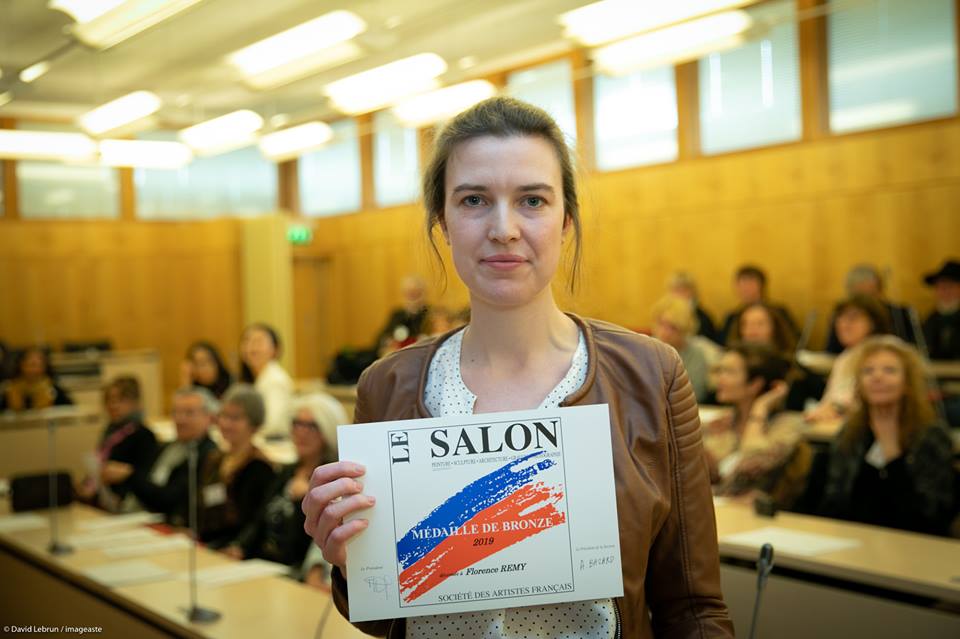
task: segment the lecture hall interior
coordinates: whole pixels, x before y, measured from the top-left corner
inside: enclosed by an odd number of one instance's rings
[[[957,638],[960,630],[960,0],[49,0],[0,0],[0,575],[0,636],[213,637],[572,637]],[[508,541],[478,538],[463,565],[468,524],[505,510],[457,511],[414,564],[402,544],[504,461],[516,470],[529,443],[560,446],[528,471],[548,482],[562,468],[597,468],[513,517],[559,512],[553,528]],[[417,496],[380,488],[391,463],[387,443],[362,449],[368,480],[353,465],[361,433],[388,433],[384,422],[410,419],[414,428],[462,428],[443,450],[462,462],[420,462]],[[500,423],[490,418],[480,447],[464,433],[483,413],[531,409],[562,416],[611,453],[586,456],[543,427],[488,442]],[[613,530],[610,579],[574,565],[575,536]],[[570,583],[547,596],[491,598],[476,591],[479,582],[517,593],[555,573]],[[583,517],[583,495],[616,508],[602,522]],[[598,424],[573,424],[582,404],[608,404]],[[385,558],[386,571],[364,579],[360,571]],[[430,569],[440,580],[416,582],[409,571]],[[383,530],[386,544],[363,543]]]

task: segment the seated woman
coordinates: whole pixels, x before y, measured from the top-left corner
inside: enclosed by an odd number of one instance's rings
[[[780,412],[779,407],[787,395],[788,387],[784,380],[789,370],[789,363],[766,346],[752,344],[742,344],[731,348],[723,355],[716,377],[718,401],[734,407],[731,414],[704,425],[704,445],[711,476],[717,494],[740,495],[757,490],[769,494],[779,508],[789,508],[803,490],[812,458],[811,450],[802,440],[803,420],[798,416]]]
[[[318,393],[295,400],[291,426],[292,440],[297,452],[297,461],[281,468],[270,490],[268,500],[256,520],[256,530],[244,546],[230,546],[227,553],[239,558],[257,557],[288,565],[299,571],[311,542],[304,530],[305,517],[300,506],[309,486],[310,477],[317,466],[336,460],[336,427],[349,421],[340,403],[329,395]]]
[[[796,347],[797,337],[790,324],[777,309],[763,302],[757,302],[744,308],[726,339],[727,344],[745,343],[766,345],[777,352],[784,355],[791,354]]]
[[[805,417],[809,421],[826,421],[840,419],[855,406],[855,376],[854,366],[859,354],[858,346],[870,336],[889,332],[888,316],[884,308],[873,298],[861,295],[852,297],[839,303],[834,310],[834,328],[844,351],[836,358],[826,384],[826,388],[818,405],[807,411]]]
[[[104,389],[104,405],[109,421],[99,441],[95,454],[98,476],[89,476],[77,490],[80,496],[111,512],[125,511],[124,500],[133,485],[132,475],[111,462],[116,462],[127,465],[132,473],[148,473],[158,452],[158,445],[155,435],[143,422],[140,385],[137,379],[131,376],[121,376],[112,380]]]
[[[850,415],[831,450],[823,499],[819,511],[820,515],[865,523],[935,534],[945,534],[953,511],[954,472],[951,465],[952,443],[949,434],[938,422],[936,415],[928,400],[921,362],[916,352],[895,336],[870,337],[864,342],[854,366],[855,388],[859,403]]]
[[[275,476],[273,469],[263,452],[253,444],[254,435],[263,424],[265,415],[263,397],[250,385],[234,385],[224,397],[218,422],[220,431],[227,446],[227,452],[210,457],[201,474],[200,538],[212,548],[249,547],[256,530],[256,518],[264,505]],[[231,550],[231,554],[238,556],[237,550]]]
[[[240,351],[241,367],[240,382],[247,384],[252,384],[261,395],[265,406],[265,416],[259,437],[287,437],[290,433],[288,419],[293,390],[293,383],[291,377],[278,361],[281,351],[281,342],[278,333],[270,326],[260,323],[248,325],[241,336]]]
[[[677,296],[668,295],[657,301],[652,309],[653,322],[652,335],[661,341],[673,347],[679,354],[686,370],[698,402],[704,402],[708,392],[708,363],[704,351],[690,339],[697,333],[697,321],[689,302]]]
[[[44,350],[38,347],[30,347],[21,353],[15,366],[15,377],[3,383],[0,395],[0,410],[23,410],[40,409],[58,405],[69,405],[73,403],[67,392],[57,385],[51,373],[48,355]]]
[[[181,368],[181,386],[190,386],[207,388],[217,399],[221,399],[233,382],[232,376],[226,367],[218,350],[212,343],[200,340],[192,344],[189,348]]]

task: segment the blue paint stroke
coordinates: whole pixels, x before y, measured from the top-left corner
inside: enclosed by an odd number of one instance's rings
[[[416,538],[415,533],[434,528],[450,529],[460,527],[480,512],[508,496],[524,485],[531,482],[538,473],[555,465],[554,460],[544,459],[528,467],[517,470],[517,468],[533,457],[544,454],[544,451],[537,451],[509,463],[476,480],[438,506],[404,535],[397,543],[398,557],[403,570],[423,557],[444,540],[448,535],[441,535],[430,537]]]

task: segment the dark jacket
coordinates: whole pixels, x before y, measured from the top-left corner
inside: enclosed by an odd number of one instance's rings
[[[864,436],[848,448],[843,445],[843,432],[837,439],[831,449],[823,498],[818,514],[829,517],[932,534],[944,534],[953,515],[954,503],[953,499],[954,477],[952,465],[952,442],[946,430],[938,425],[931,425],[923,431],[909,449],[882,469],[876,469],[864,459],[875,439],[868,427]]]
[[[304,531],[305,516],[301,507],[301,498],[291,499],[286,490],[288,484],[295,474],[298,464],[294,463],[282,467],[268,492],[268,499],[257,520],[255,528],[244,551],[245,557],[254,557],[298,567],[302,564],[309,548],[310,538]]]
[[[202,472],[200,531],[200,539],[213,548],[222,548],[233,545],[246,549],[251,548],[257,532],[257,525],[275,478],[274,470],[262,452],[255,448],[247,460],[228,477],[221,476],[221,465],[225,457],[218,453],[209,457]],[[209,499],[209,488],[219,484],[224,487],[226,500],[212,504]]]
[[[718,332],[711,316],[699,304],[694,308],[698,322],[698,334],[718,344],[722,343],[722,339]]]
[[[709,476],[701,441],[697,403],[677,352],[658,341],[614,325],[571,315],[583,332],[588,352],[588,368],[583,386],[563,400],[561,406],[609,404],[613,446],[615,484],[622,553],[624,597],[614,600],[621,614],[622,637],[643,638],[700,638],[733,637],[733,628],[721,593],[717,536]],[[360,379],[355,417],[357,423],[430,417],[423,400],[429,364],[440,343],[454,333],[450,332],[391,354],[367,369]],[[404,637],[404,619],[356,623],[361,631],[378,636]],[[343,616],[349,616],[346,582],[338,568],[333,570],[333,597]]]
[[[189,526],[189,460],[185,457],[183,461],[172,470],[165,484],[155,484],[150,478],[151,473],[134,473],[129,480],[129,488],[143,507],[150,511],[164,514],[167,522],[176,526]],[[198,475],[204,464],[206,459],[217,452],[216,444],[205,435],[198,443]],[[178,444],[178,442],[171,442],[160,448],[154,463],[162,456],[167,447]]]
[[[930,358],[938,360],[960,360],[960,311],[955,311],[950,314],[943,314],[937,311],[933,311],[923,324],[925,338]]]
[[[889,324],[890,332],[908,343],[915,344],[916,340],[915,332],[911,321],[908,307],[897,305],[883,300],[882,304],[889,314]],[[837,336],[835,329],[836,315],[832,315],[829,322],[830,331],[825,351],[836,354],[841,353],[844,349]]]
[[[101,461],[114,461],[128,464],[133,467],[134,474],[147,475],[158,452],[158,445],[154,433],[144,425],[140,414],[135,414],[107,425],[98,444],[97,454]],[[132,477],[123,482],[109,486],[108,490],[121,499],[130,491],[133,481]]]

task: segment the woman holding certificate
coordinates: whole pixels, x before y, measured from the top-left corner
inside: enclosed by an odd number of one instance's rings
[[[694,395],[676,350],[617,326],[564,313],[559,309],[550,286],[567,249],[573,254],[572,284],[578,275],[582,238],[574,169],[560,129],[543,110],[510,98],[491,98],[458,115],[439,134],[423,180],[428,232],[433,243],[436,229],[450,249],[455,268],[470,292],[471,320],[467,326],[398,351],[372,365],[359,380],[356,423],[530,409],[609,404],[624,595],[618,598],[357,623],[363,632],[388,637],[733,637],[732,625],[721,595],[716,531],[708,471],[704,459]],[[368,527],[361,511],[377,506],[363,491],[364,468],[347,460],[316,468],[304,503],[305,527],[333,566],[334,599],[341,612],[347,615],[346,559],[348,541]]]

